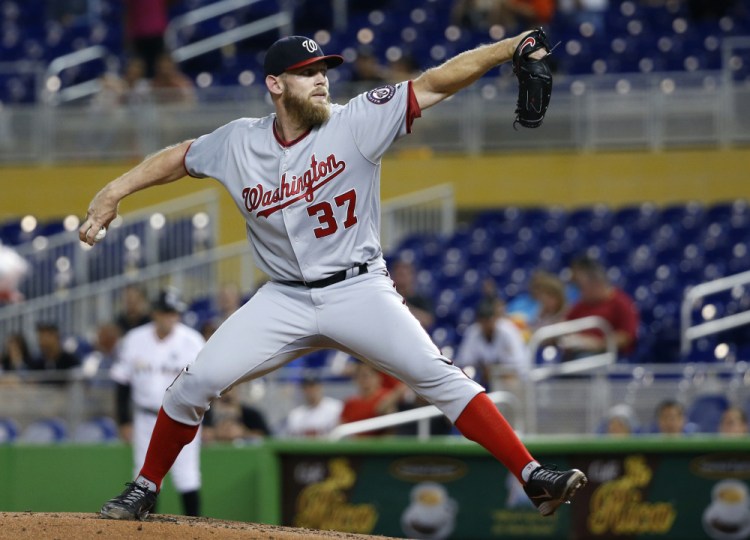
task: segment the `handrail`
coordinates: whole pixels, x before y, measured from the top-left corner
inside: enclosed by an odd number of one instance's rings
[[[417,438],[421,440],[429,439],[429,419],[440,416],[443,414],[434,404],[410,410],[394,413],[359,421],[342,424],[333,429],[327,437],[332,440],[337,440],[357,434],[396,426],[413,422],[418,422],[418,429]],[[516,396],[508,392],[496,391],[487,395],[496,404],[504,404],[510,406],[514,410],[520,409],[520,402]]]
[[[617,347],[612,328],[608,321],[598,316],[589,316],[578,319],[556,323],[541,327],[532,334],[528,346],[531,364],[535,364],[537,352],[544,342],[551,339],[591,329],[598,329],[603,332],[605,340],[605,352],[559,364],[534,368],[526,379],[525,405],[524,412],[525,419],[524,424],[528,433],[537,433],[537,408],[533,384],[560,375],[566,375],[600,370],[600,368],[615,364],[617,360]]]
[[[222,1],[191,11],[175,18],[170,22],[165,31],[165,42],[171,51],[172,59],[176,62],[181,62],[276,28],[285,28],[285,33],[291,33],[291,25],[293,21],[291,9],[282,7],[278,13],[266,17],[184,46],[178,46],[178,33],[181,29],[255,3],[260,0],[222,0]]]
[[[164,39],[165,43],[170,50],[177,48],[178,42],[177,36],[181,29],[218,16],[240,8],[249,6],[261,0],[223,0],[193,10],[179,16],[173,18],[168,24],[164,33]]]
[[[66,88],[61,90],[51,90],[46,87],[47,82],[52,78],[57,76],[66,69],[94,60],[107,57],[109,54],[109,50],[101,45],[96,45],[63,55],[52,60],[46,70],[44,79],[45,83],[45,90],[42,97],[43,101],[58,103],[69,101],[90,95],[98,92],[101,88],[101,84],[96,79],[83,82]]]
[[[181,62],[203,54],[209,52],[276,28],[280,28],[291,23],[292,17],[287,13],[282,12],[258,20],[221,33],[216,35],[176,49],[172,53],[172,59],[176,62]]]
[[[687,354],[690,350],[692,341],[702,337],[750,323],[750,310],[723,317],[693,326],[691,324],[692,309],[696,301],[711,294],[731,289],[736,286],[750,284],[750,271],[744,272],[724,277],[692,287],[686,293],[681,306],[681,330],[680,349],[682,354]]]
[[[532,335],[529,341],[528,347],[532,365],[535,362],[536,354],[542,343],[550,339],[591,329],[598,329],[603,332],[605,340],[605,354],[611,354],[616,362],[617,348],[612,328],[608,321],[598,316],[588,316],[583,318],[564,321],[544,326],[535,331]]]
[[[400,235],[404,227],[405,219],[416,228],[408,232],[435,232],[446,236],[454,233],[456,217],[454,189],[451,184],[442,184],[396,197],[383,202],[381,206],[381,246],[386,253],[393,249],[401,239]],[[439,203],[439,219],[435,214],[425,215],[420,206],[428,203],[434,205]],[[415,212],[411,219],[396,213],[407,209]],[[423,230],[428,226],[431,230]]]

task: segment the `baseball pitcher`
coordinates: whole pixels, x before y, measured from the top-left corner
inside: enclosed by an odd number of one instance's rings
[[[336,348],[354,356],[405,382],[413,391],[442,410],[462,434],[485,447],[517,477],[542,515],[551,515],[587,481],[581,470],[557,471],[537,463],[478,383],[474,382],[439,351],[395,289],[387,273],[379,240],[381,158],[392,143],[410,132],[423,112],[476,81],[493,67],[512,59],[517,47],[524,62],[543,62],[548,49],[529,50],[542,41],[538,30],[467,51],[407,82],[375,88],[342,105],[330,104],[327,71],[343,63],[341,55],[325,55],[314,40],[297,35],[280,39],[270,47],[264,59],[265,82],[276,112],[262,118],[242,118],[219,127],[216,131],[162,150],[108,184],[93,199],[79,232],[81,240],[93,246],[97,236],[116,216],[120,200],[139,190],[186,177],[216,179],[227,189],[246,222],[247,236],[260,266],[272,279],[218,328],[194,362],[180,374],[165,394],[142,470],[120,495],[105,503],[101,515],[116,519],[142,519],[155,503],[162,480],[182,448],[192,440],[210,403],[237,383],[260,377],[297,357],[322,348]],[[530,104],[537,120],[543,107],[537,84],[521,105]]]

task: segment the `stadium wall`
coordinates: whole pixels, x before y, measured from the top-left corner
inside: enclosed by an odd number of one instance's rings
[[[477,445],[454,437],[421,443],[411,439],[373,439],[333,443],[322,441],[275,441],[250,446],[209,446],[202,450],[204,514],[210,517],[415,538],[424,526],[440,528],[445,535],[434,538],[634,538],[729,538],[725,531],[747,526],[750,513],[750,449],[745,438],[639,436],[630,438],[527,438],[528,447],[541,462],[583,469],[591,481],[571,506],[562,508],[552,519],[542,519],[504,468]],[[0,511],[28,511],[93,512],[131,476],[130,448],[120,444],[103,446],[37,446],[7,445],[0,447]],[[169,482],[160,496],[159,513],[179,513],[179,501]]]
[[[691,150],[656,152],[538,153],[518,153],[487,156],[433,155],[428,151],[393,153],[383,161],[382,196],[386,199],[442,183],[454,183],[459,209],[474,209],[511,205],[525,206],[558,204],[568,208],[603,203],[615,207],[647,201],[662,204],[695,200],[708,203],[750,196],[746,172],[750,157],[750,148],[721,150]],[[135,164],[118,164],[42,166],[36,167],[3,167],[2,172],[0,206],[0,219],[32,214],[41,218],[55,218],[69,214],[83,214],[92,195],[110,179],[121,174]],[[215,181],[195,179],[150,189],[132,196],[121,208],[122,213],[218,185]],[[220,235],[222,243],[244,239],[244,226],[228,194],[222,189]]]

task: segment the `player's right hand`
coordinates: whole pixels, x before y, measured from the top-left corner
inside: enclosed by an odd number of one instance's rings
[[[105,188],[98,193],[91,202],[88,209],[86,217],[81,225],[79,229],[79,239],[92,247],[96,241],[96,236],[102,228],[107,228],[110,223],[117,217],[117,203],[113,203],[107,193]]]

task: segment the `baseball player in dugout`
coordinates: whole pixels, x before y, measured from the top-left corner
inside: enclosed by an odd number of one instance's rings
[[[211,402],[238,383],[263,376],[297,357],[322,348],[340,349],[405,382],[415,393],[437,406],[465,437],[482,445],[516,476],[542,515],[549,516],[587,482],[583,472],[539,465],[478,383],[473,381],[443,355],[404,303],[388,276],[379,240],[381,157],[395,140],[410,133],[416,120],[430,108],[478,80],[482,75],[504,62],[544,64],[550,48],[542,30],[538,29],[470,50],[405,82],[379,86],[342,105],[330,103],[327,72],[344,62],[340,55],[325,55],[315,40],[295,35],[278,40],[267,50],[264,61],[265,83],[276,111],[262,118],[240,118],[208,134],[165,148],[106,185],[94,196],[79,232],[81,240],[94,246],[97,234],[116,217],[120,201],[134,192],[189,176],[195,179],[214,178],[228,190],[245,220],[248,239],[260,267],[271,278],[253,297],[218,327],[194,362],[182,371],[165,392],[142,469],[125,490],[102,506],[101,515],[116,519],[141,519],[151,511],[164,478],[184,446],[192,441]],[[516,122],[535,128],[541,121],[516,110]],[[521,110],[533,98],[518,100]],[[548,102],[551,79],[543,101]],[[520,87],[530,91],[519,75]]]
[[[116,408],[121,437],[132,444],[135,474],[139,472],[144,464],[150,437],[158,416],[165,390],[187,365],[194,361],[204,344],[201,334],[179,321],[184,305],[175,289],[162,291],[153,305],[152,322],[132,329],[124,336],[120,352],[110,371],[111,378],[117,383]],[[170,473],[176,489],[180,494],[185,515],[196,516],[200,514],[200,433],[193,440],[184,446],[176,457]]]

